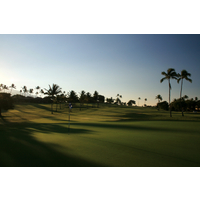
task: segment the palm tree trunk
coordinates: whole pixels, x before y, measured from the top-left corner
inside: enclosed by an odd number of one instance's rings
[[[182,101],[182,91],[183,79],[181,81],[181,85],[180,96],[181,106],[182,112],[182,116],[184,116],[183,112]]]
[[[170,117],[172,117],[171,111],[170,98],[170,92],[171,88],[170,83],[170,78],[169,81],[169,107],[170,113]]]
[[[51,111],[53,115],[53,103],[51,103]]]

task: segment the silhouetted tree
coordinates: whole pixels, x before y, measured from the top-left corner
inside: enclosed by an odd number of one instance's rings
[[[80,104],[80,109],[81,111],[82,104],[85,102],[86,98],[86,93],[83,89],[80,94],[79,100]]]
[[[32,92],[33,94],[33,89],[29,89],[28,91],[31,97]]]
[[[13,109],[14,108],[13,103],[13,99],[12,101],[11,94],[9,93],[0,93],[0,118],[2,115],[2,109],[6,110],[11,109]]]
[[[162,101],[164,102],[157,103],[157,106],[159,109],[168,110],[169,106],[168,102],[166,101]]]
[[[36,89],[37,90],[36,95],[38,96],[40,88],[40,86],[36,86],[35,90]]]
[[[25,86],[23,86],[22,89],[24,93],[24,95],[25,97],[28,91],[27,87]]]
[[[98,108],[98,99],[99,101],[98,96],[99,94],[96,90],[93,95],[94,104],[95,102],[97,105]]]
[[[69,92],[68,98],[67,98],[69,103],[77,103],[78,101],[78,97],[75,91],[74,92],[73,90]]]
[[[16,86],[13,84],[12,83],[10,87],[11,89],[11,95],[12,93],[12,89],[16,89]]]
[[[49,89],[47,90],[48,89],[44,89],[48,92],[43,93],[47,95],[51,98],[52,103],[51,104],[51,112],[53,115],[53,104],[55,100],[56,95],[60,93],[61,93],[61,89],[60,86],[56,85],[58,84],[53,84],[52,87],[49,85]]]
[[[133,104],[137,104],[136,103],[134,100],[129,100],[129,102],[127,104],[128,106],[132,106]]]
[[[160,80],[161,84],[164,80],[168,80],[169,88],[169,103],[170,117],[172,117],[170,103],[170,98],[171,86],[170,79],[176,79],[177,81],[177,74],[173,68],[169,68],[167,71],[167,73],[165,72],[160,73],[165,76],[165,77]]]
[[[144,99],[146,103],[147,99],[147,98]],[[144,105],[145,106],[146,106],[145,102]]]
[[[178,77],[177,82],[179,83],[181,80],[181,84],[180,97],[180,101],[182,98],[182,93],[183,79],[184,79],[192,83],[192,79],[188,78],[189,77],[192,75],[185,70],[182,70],[180,75],[178,72]],[[183,107],[182,110],[182,116],[184,116],[183,111]]]
[[[161,100],[162,102],[162,96],[159,94],[158,94],[155,99],[158,99],[158,104]]]
[[[139,96],[138,101],[138,107],[139,105],[139,101],[141,98]]]

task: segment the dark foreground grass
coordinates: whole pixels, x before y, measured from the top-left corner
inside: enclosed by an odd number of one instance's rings
[[[200,166],[200,118],[199,114],[191,113],[186,113],[184,118],[180,113],[174,113],[172,118],[169,117],[169,113],[150,108],[141,108],[115,107],[85,108],[81,111],[77,108],[73,109],[71,116],[71,122],[70,129],[68,129],[68,112],[67,108],[59,110],[52,115],[50,112],[50,105],[41,105],[33,104],[31,105],[19,105],[15,106],[15,110],[3,113],[4,117],[0,119],[0,166],[46,166],[95,167],[109,166],[144,167],[174,166],[181,167]]]

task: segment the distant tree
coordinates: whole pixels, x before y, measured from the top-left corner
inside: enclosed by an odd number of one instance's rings
[[[183,79],[184,79],[192,83],[192,79],[188,78],[189,77],[192,75],[185,70],[182,70],[180,75],[178,72],[178,77],[177,82],[179,83],[181,80],[181,84],[180,97],[180,101],[182,98],[182,93]],[[183,111],[183,107],[182,110],[182,116],[184,116]]]
[[[40,86],[36,86],[35,90],[36,89],[37,90],[36,95],[38,95],[39,94]]]
[[[162,102],[162,96],[159,94],[158,94],[155,99],[158,99],[158,104],[161,100]]]
[[[171,86],[170,79],[176,79],[177,81],[177,74],[173,68],[169,68],[167,71],[167,73],[165,72],[160,73],[165,77],[160,80],[161,84],[164,80],[168,80],[169,88],[169,103],[170,117],[172,117],[170,103],[170,98]]]
[[[45,88],[46,92],[44,94],[48,95],[51,99],[51,103],[52,101],[51,106],[51,112],[53,115],[53,104],[56,100],[56,95],[60,93],[61,93],[61,89],[60,86],[56,85],[58,84],[53,84],[52,87],[49,85],[49,89],[48,90],[46,89]]]
[[[98,95],[99,103],[104,103],[105,99],[106,98],[102,95]]]
[[[33,94],[33,89],[29,89],[28,91],[31,97],[32,92]]]
[[[44,90],[42,89],[41,88],[40,92],[43,96],[44,93]]]
[[[77,103],[78,101],[78,97],[75,91],[74,92],[73,90],[69,92],[68,98],[67,98],[69,103]]]
[[[185,100],[189,98],[187,95],[184,95],[182,98]]]
[[[11,95],[12,93],[12,89],[16,89],[16,86],[13,84],[10,85],[12,86],[8,86],[11,88]]]
[[[129,106],[134,106],[132,105],[137,103],[133,100],[129,100],[127,104]]]
[[[96,90],[93,95],[94,104],[95,103],[97,104],[97,108],[98,106],[99,97],[98,99],[99,94]]]
[[[79,100],[80,104],[80,109],[81,111],[82,104],[85,102],[86,98],[86,93],[83,89],[80,94]]]
[[[157,106],[159,109],[168,110],[169,106],[168,102],[166,101],[162,101],[164,102],[157,103]]]
[[[27,87],[25,86],[23,86],[22,89],[24,93],[24,95],[25,97],[28,91]]]
[[[145,98],[144,100],[146,103],[147,99],[147,98]],[[146,106],[145,102],[144,105],[145,106]]]
[[[3,89],[3,84],[0,84],[0,91],[4,90]]]
[[[122,103],[120,99],[121,97],[122,99],[122,95],[117,94],[117,96],[115,97],[117,97],[115,101],[117,102],[114,102],[118,105],[121,105]]]
[[[198,97],[195,97],[195,101],[198,101]]]
[[[87,91],[85,100],[87,104],[87,109],[88,107],[88,103],[91,103],[92,97],[90,93],[88,92]]]
[[[115,98],[114,100],[111,96],[111,98],[106,98],[106,102],[109,104],[113,104],[115,100]]]
[[[139,96],[138,101],[138,107],[139,105],[139,101],[141,98]]]
[[[4,85],[3,85],[2,89],[4,92],[4,94],[6,90],[9,90],[8,86]]]
[[[0,93],[0,118],[2,115],[2,109],[6,110],[11,109],[13,109],[14,108],[13,103],[13,99],[12,101],[11,94],[9,93]]]

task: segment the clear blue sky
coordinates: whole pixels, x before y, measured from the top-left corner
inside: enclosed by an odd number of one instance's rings
[[[123,95],[122,101],[126,102],[131,99],[138,101],[138,97],[141,97],[140,105],[144,104],[144,98],[147,98],[147,105],[156,105],[155,96],[160,93],[164,100],[168,101],[168,85],[167,81],[160,83],[162,77],[161,72],[165,71],[169,68],[173,68],[179,73],[185,68],[191,75],[192,83],[184,81],[183,90],[183,95],[187,94],[189,98],[200,97],[199,89],[200,83],[200,35],[150,35],[146,34],[142,35],[83,35],[85,34],[77,35],[64,34],[52,35],[19,35],[0,35],[0,70],[1,68],[0,83],[8,85],[15,84],[19,91],[25,84],[29,89],[38,86],[48,89],[48,85],[57,84],[66,92],[73,90],[78,93],[82,90],[92,93],[96,90],[102,95],[115,98],[117,94]],[[180,85],[176,81],[172,81],[172,100],[179,97]]]

